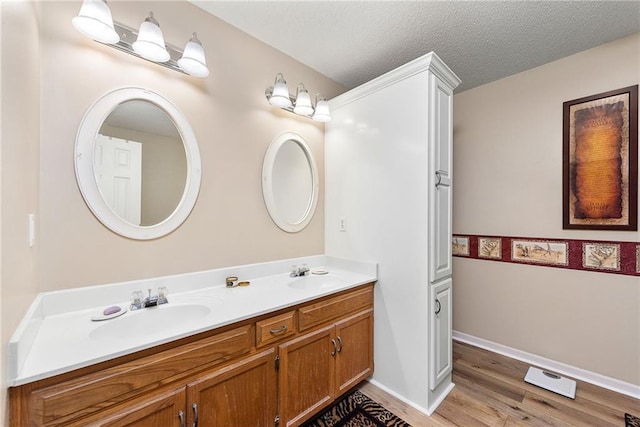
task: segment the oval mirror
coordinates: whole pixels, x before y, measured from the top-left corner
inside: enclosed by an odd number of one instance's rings
[[[262,184],[264,200],[270,216],[278,227],[287,232],[297,232],[305,228],[311,220],[316,208],[318,196],[318,175],[316,165],[311,152],[305,140],[298,134],[291,132],[285,132],[274,139],[268,148],[264,160],[262,174]]]
[[[199,191],[201,174],[200,156],[195,135],[187,120],[173,104],[159,94],[140,88],[122,88],[109,93],[96,101],[88,110],[81,123],[77,134],[75,164],[77,182],[84,199],[93,214],[107,227],[118,234],[135,239],[153,239],[170,233],[182,224],[193,208]]]

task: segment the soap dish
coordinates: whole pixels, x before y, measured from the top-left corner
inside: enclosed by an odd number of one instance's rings
[[[120,306],[116,305],[114,306],[110,306],[106,308],[99,314],[91,316],[91,321],[102,321],[112,319],[121,316],[127,312],[127,308]]]

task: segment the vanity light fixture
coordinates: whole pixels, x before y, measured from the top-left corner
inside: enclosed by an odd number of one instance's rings
[[[113,48],[150,61],[179,72],[197,77],[207,77],[209,73],[202,44],[194,32],[186,45],[184,51],[173,45],[165,43],[160,26],[151,11],[147,17],[140,26],[139,31],[120,23],[113,21],[110,9],[105,0],[84,0],[78,15],[71,20],[77,30],[88,37]]]
[[[331,120],[328,102],[326,98],[316,95],[316,107],[314,108],[308,91],[302,83],[298,83],[295,99],[290,94],[287,85],[282,73],[278,73],[275,79],[274,86],[268,87],[265,91],[265,95],[269,103],[274,106],[299,115],[310,118],[316,121],[327,122]]]

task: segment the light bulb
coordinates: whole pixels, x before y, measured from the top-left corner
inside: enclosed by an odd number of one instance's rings
[[[139,31],[137,39],[132,45],[135,52],[142,57],[154,62],[165,62],[170,59],[170,55],[166,48],[161,30],[158,23],[155,19],[151,11],[149,15],[141,25]]]
[[[327,100],[323,97],[317,97],[316,106],[315,111],[312,117],[313,120],[321,122],[327,122],[331,120],[330,113],[329,105]]]
[[[302,83],[300,83],[297,88],[297,93],[294,110],[293,108],[294,113],[301,115],[310,116],[314,112],[313,108],[311,104],[311,100],[310,96],[308,92]]]
[[[270,104],[280,108],[290,108],[292,105],[289,95],[287,84],[282,74],[280,72],[276,75],[274,87],[271,95],[269,99]]]
[[[196,77],[207,77],[209,74],[209,70],[206,65],[206,60],[203,47],[197,36],[198,35],[194,32],[185,47],[183,55],[177,62],[178,66],[184,71],[189,74]]]
[[[91,38],[99,42],[109,44],[114,44],[118,43],[120,39],[119,35],[115,31],[111,12],[105,0],[84,0],[79,13],[76,17],[72,18],[72,23],[77,30],[86,36]]]

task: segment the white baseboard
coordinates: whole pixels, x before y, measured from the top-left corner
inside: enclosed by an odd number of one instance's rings
[[[480,338],[457,331],[453,331],[453,339],[457,341],[465,343],[527,363],[551,371],[601,387],[612,391],[627,395],[640,400],[640,386],[629,383],[623,381],[559,362]]]
[[[370,377],[367,381],[372,384],[378,388],[400,400],[404,403],[427,415],[432,415],[427,409],[416,404],[416,403],[409,400],[375,380]]]
[[[404,403],[429,416],[431,416],[433,413],[455,386],[453,383],[450,383],[446,390],[442,393],[439,397],[429,408],[425,408],[407,399],[403,396],[399,394],[375,380],[370,377],[367,381],[373,385],[396,398]]]
[[[445,399],[453,389],[456,385],[450,382],[447,387],[438,397],[431,405],[428,409],[428,415],[431,415],[439,406]]]

